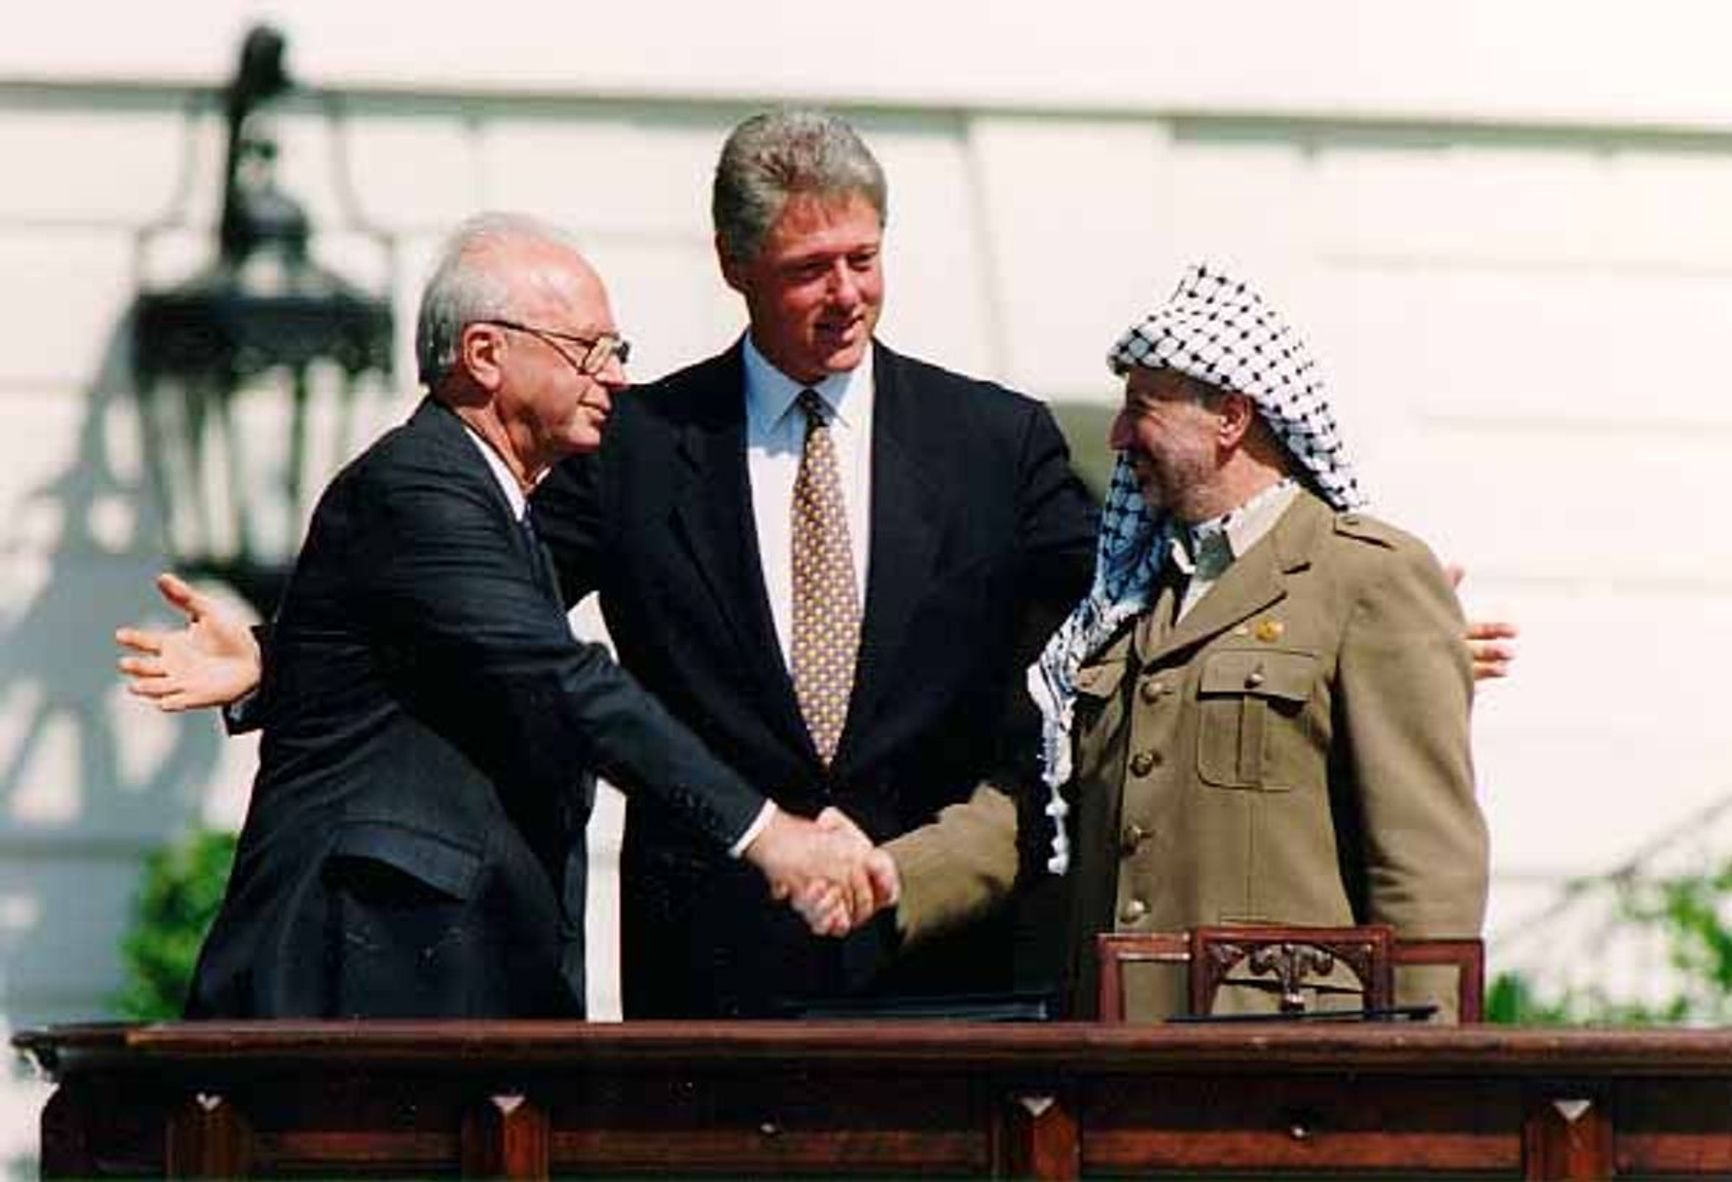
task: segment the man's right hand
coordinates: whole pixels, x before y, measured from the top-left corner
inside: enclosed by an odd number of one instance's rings
[[[814,822],[777,810],[768,824],[743,853],[768,878],[773,898],[789,901],[817,936],[842,936],[864,923],[877,911],[894,903],[897,886],[893,861],[847,818],[836,809],[828,809]]]
[[[1517,626],[1510,622],[1469,620],[1463,637],[1470,657],[1473,681],[1507,678],[1517,650],[1512,642],[1520,634]],[[1466,572],[1461,564],[1449,563],[1443,567],[1452,587],[1458,590]]]
[[[127,691],[152,700],[165,713],[230,704],[253,690],[260,680],[261,660],[259,648],[247,624],[173,574],[162,573],[155,583],[168,604],[187,618],[187,626],[174,632],[122,627],[115,632],[116,642],[133,653],[120,658],[117,666],[127,677]]]

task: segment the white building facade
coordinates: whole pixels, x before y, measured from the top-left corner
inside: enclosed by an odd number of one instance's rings
[[[395,3],[259,5],[187,0],[170,10],[61,4],[0,50],[0,631],[0,1022],[19,1024],[104,1016],[119,981],[118,941],[142,854],[201,820],[238,820],[253,766],[250,741],[222,739],[211,718],[161,718],[118,691],[109,632],[152,608],[148,577],[165,563],[161,504],[144,473],[125,318],[139,292],[178,281],[213,253],[223,134],[215,93],[252,18],[272,18],[290,38],[289,71],[307,89],[278,106],[281,184],[309,209],[322,262],[395,298],[405,376],[415,293],[441,235],[480,208],[525,209],[570,229],[607,277],[642,380],[719,349],[741,330],[744,315],[714,267],[707,213],[709,173],[730,125],[781,100],[826,104],[858,125],[891,177],[884,339],[899,348],[1061,403],[1109,407],[1118,395],[1102,357],[1119,330],[1165,296],[1189,260],[1216,257],[1256,277],[1315,345],[1375,509],[1466,566],[1469,614],[1518,619],[1524,635],[1517,677],[1484,690],[1476,714],[1476,764],[1495,849],[1490,961],[1565,983],[1595,966],[1528,927],[1570,879],[1608,869],[1732,792],[1732,738],[1714,722],[1732,655],[1732,532],[1716,529],[1732,435],[1723,353],[1732,336],[1732,92],[1712,51],[1732,24],[1710,5],[1652,4],[1629,26],[1561,4],[1259,4],[1188,9],[1172,3],[918,6],[900,1],[853,14],[775,3],[716,6],[492,3],[483,10]],[[18,1074],[0,1122],[0,1159],[28,1154],[41,1089]],[[413,405],[407,382],[375,392],[349,450]],[[611,883],[595,878],[599,926],[612,914]],[[605,962],[596,1010],[617,1009]]]

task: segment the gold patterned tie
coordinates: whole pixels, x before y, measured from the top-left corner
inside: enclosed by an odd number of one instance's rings
[[[792,548],[793,635],[792,670],[797,701],[821,760],[827,765],[832,761],[843,729],[853,682],[860,634],[860,607],[837,461],[822,399],[808,388],[798,396],[798,407],[807,416],[804,446],[793,495]]]

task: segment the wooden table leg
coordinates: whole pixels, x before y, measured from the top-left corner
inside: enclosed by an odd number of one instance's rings
[[[1602,1180],[1614,1177],[1613,1124],[1609,1105],[1603,1097],[1549,1090],[1535,1093],[1528,1098],[1524,1124],[1524,1178],[1530,1180]]]
[[[170,1116],[165,1149],[165,1174],[172,1178],[241,1178],[247,1176],[250,1164],[251,1136],[247,1120],[232,1102],[220,1094],[198,1093],[186,1099]]]
[[[1074,1111],[1055,1094],[1019,1094],[1009,1097],[1003,1106],[997,1122],[998,1137],[993,1156],[993,1172],[997,1177],[1039,1179],[1054,1182],[1071,1182],[1080,1176],[1080,1144],[1077,1120]]]
[[[492,1095],[465,1114],[461,1138],[462,1172],[465,1177],[529,1179],[546,1180],[550,1171],[550,1130],[546,1112],[520,1094]]]
[[[93,1177],[95,1173],[94,1161],[90,1149],[85,1102],[75,1087],[63,1083],[51,1095],[41,1115],[40,1124],[41,1143],[39,1172],[43,1179],[66,1178],[73,1179]]]

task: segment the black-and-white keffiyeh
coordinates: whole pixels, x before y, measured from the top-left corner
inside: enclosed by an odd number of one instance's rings
[[[1321,375],[1306,345],[1256,291],[1214,264],[1192,265],[1168,301],[1124,333],[1108,354],[1108,367],[1121,376],[1133,368],[1172,369],[1217,388],[1246,395],[1303,470],[1301,477],[1338,511],[1360,507],[1365,501],[1340,440]],[[1070,864],[1062,788],[1072,775],[1071,740],[1076,676],[1082,664],[1145,608],[1170,551],[1175,526],[1167,512],[1146,503],[1127,456],[1119,454],[1102,514],[1094,579],[1089,592],[1050,639],[1038,661],[1028,669],[1028,688],[1043,716],[1043,776],[1051,795],[1046,810],[1055,827],[1049,871],[1063,875]]]

